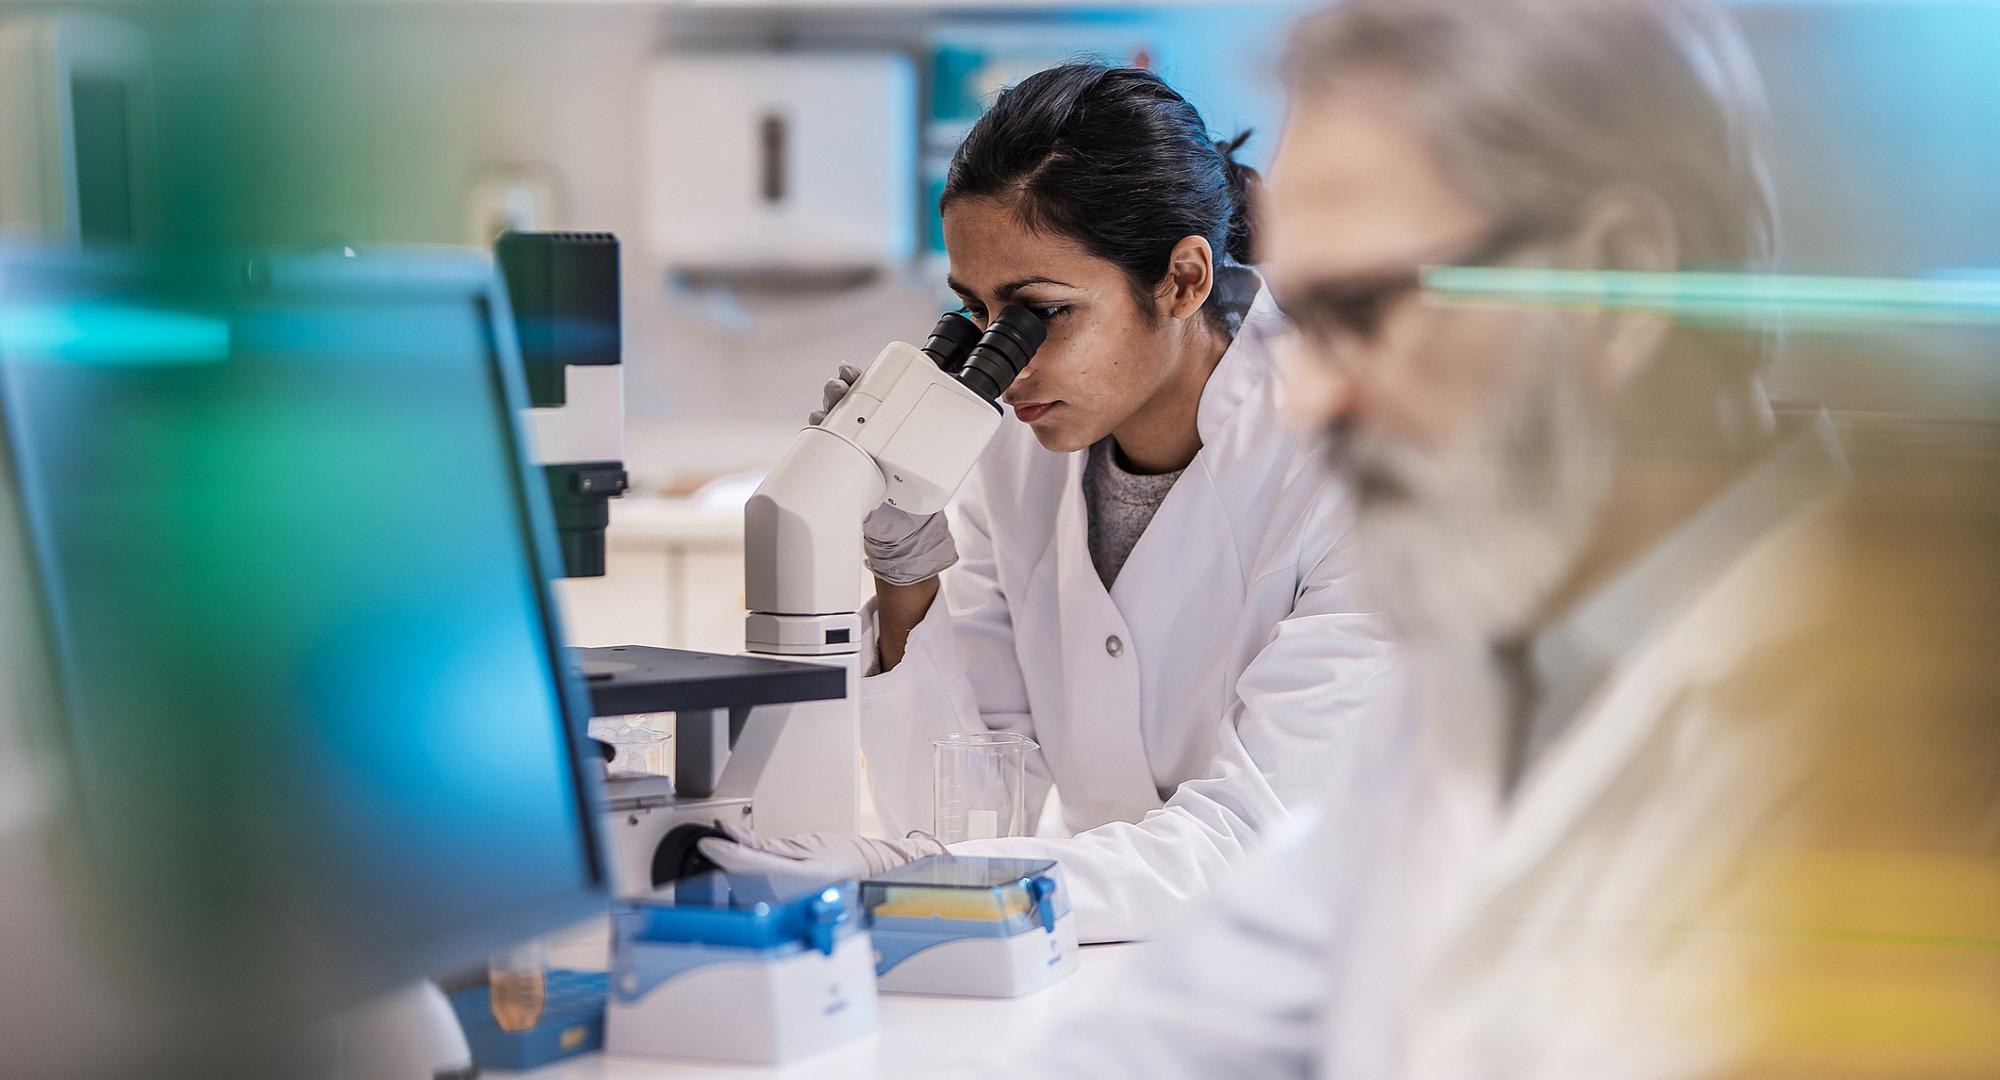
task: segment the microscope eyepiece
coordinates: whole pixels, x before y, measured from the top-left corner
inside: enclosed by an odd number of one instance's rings
[[[922,350],[946,373],[955,374],[961,370],[970,352],[981,336],[977,325],[963,313],[954,311],[943,315],[935,326]]]
[[[961,370],[955,373],[959,381],[996,405],[1001,395],[1027,365],[1046,338],[1046,326],[1031,311],[1019,305],[1009,305],[1000,311],[970,351]]]

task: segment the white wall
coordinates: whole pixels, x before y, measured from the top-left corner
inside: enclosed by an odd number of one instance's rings
[[[679,10],[650,3],[228,3],[192,25],[229,42],[219,53],[247,64],[239,95],[260,136],[248,162],[259,189],[244,196],[267,235],[323,242],[462,241],[467,188],[484,167],[523,163],[546,165],[557,178],[563,207],[551,227],[611,230],[627,238],[626,300],[634,463],[647,484],[695,479],[769,459],[814,400],[817,385],[837,362],[867,360],[888,338],[920,335],[943,299],[934,282],[911,276],[849,293],[736,298],[674,296],[642,252],[641,76],[662,49],[720,42],[778,47],[921,45],[933,27],[962,18],[920,10],[799,15]],[[1741,14],[1771,87],[1791,264],[1805,270],[1908,273],[1936,265],[1995,265],[2000,202],[1978,196],[2000,134],[2000,97],[1984,94],[1977,39],[2000,27],[2000,15],[1961,5],[1745,4]],[[1201,106],[1217,130],[1260,129],[1247,154],[1262,162],[1275,141],[1282,99],[1270,76],[1292,2],[1168,7],[1150,17],[1163,72]],[[1910,389],[1913,408],[1985,410],[1994,398],[1983,345],[1926,344],[1939,361],[1919,379],[1843,366],[1792,372],[1802,390],[1858,400]]]
[[[625,305],[632,464],[645,486],[676,485],[767,462],[783,446],[837,363],[870,360],[887,340],[921,335],[944,305],[936,271],[918,268],[857,290],[753,296],[674,292],[643,250],[642,78],[651,59],[667,47],[709,42],[905,46],[918,54],[936,15],[821,15],[797,24],[738,14],[689,15],[646,4],[330,3],[254,5],[226,28],[243,60],[247,127],[260,133],[246,153],[260,190],[243,196],[261,234],[294,243],[465,242],[466,195],[477,177],[494,166],[543,166],[555,177],[560,209],[543,227],[613,231],[625,239]],[[1247,153],[1261,162],[1275,139],[1280,96],[1264,76],[1283,13],[1271,3],[1211,9],[1174,10],[1160,18],[1165,74],[1182,83],[1219,130],[1260,129]],[[196,23],[193,32],[216,36],[217,20]]]

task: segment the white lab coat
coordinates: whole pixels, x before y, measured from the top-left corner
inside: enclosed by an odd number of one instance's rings
[[[1971,704],[1901,694],[1945,681],[1934,655],[1969,628],[1963,617],[1936,631],[1920,604],[1891,621],[1833,624],[1829,599],[1880,576],[1894,561],[1842,553],[1841,503],[1815,500],[1828,473],[1783,473],[1775,490],[1809,506],[1716,565],[1703,555],[1690,564],[1713,573],[1696,589],[1669,568],[1627,610],[1687,604],[1633,641],[1587,620],[1573,641],[1602,649],[1607,670],[1510,799],[1501,799],[1500,689],[1481,649],[1420,648],[1411,655],[1415,723],[1372,726],[1335,776],[1323,823],[1290,829],[1213,899],[1134,961],[1101,1011],[1068,1019],[1033,1056],[985,1075],[1162,1080],[1648,1078],[1724,1075],[1930,1075],[1991,1075],[2000,1064],[2000,1003],[1990,995],[2000,964],[1990,948],[1939,949],[1947,934],[1971,943],[1999,933],[1990,813],[1996,740],[1990,733],[1990,680],[1973,673]],[[1844,708],[1830,676],[1883,648],[1890,637],[1903,647],[1877,668],[1908,680],[1883,694],[1909,709]],[[1905,1007],[1940,1025],[1936,1039],[1906,1026]]]
[[[1143,937],[1180,902],[1200,894],[1296,808],[1321,794],[1330,762],[1394,683],[1390,647],[1378,617],[1364,609],[1351,583],[1346,489],[1329,483],[1317,450],[1285,433],[1276,412],[1272,343],[1282,319],[1261,289],[1202,395],[1196,419],[1203,447],[1174,485],[1107,594],[1090,559],[1082,479],[1087,453],[1051,454],[1020,423],[1007,423],[966,484],[952,523],[961,561],[944,575],[941,598],[911,634],[905,658],[895,669],[862,680],[862,746],[878,811],[891,836],[932,827],[932,737],[988,730],[1025,733],[1041,745],[1029,766],[1031,815],[1055,785],[1070,838],[984,840],[954,846],[962,854],[1060,858],[1084,941]],[[865,655],[873,655],[873,606],[864,613]]]

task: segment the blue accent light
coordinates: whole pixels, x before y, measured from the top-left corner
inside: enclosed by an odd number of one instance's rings
[[[17,304],[0,307],[0,353],[28,358],[108,366],[133,367],[222,363],[230,357],[230,325],[223,319],[193,313],[109,303],[81,302],[66,304]]]

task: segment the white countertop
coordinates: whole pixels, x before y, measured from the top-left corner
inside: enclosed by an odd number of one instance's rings
[[[882,994],[879,1030],[866,1039],[780,1067],[754,1067],[618,1058],[592,1053],[524,1074],[487,1069],[483,1075],[541,1080],[843,1080],[902,1080],[991,1060],[1002,1060],[1040,1038],[1059,1017],[1071,1015],[1107,993],[1120,970],[1143,944],[1083,946],[1077,971],[1061,983],[1021,999],[981,999]]]

